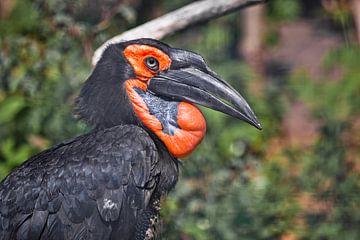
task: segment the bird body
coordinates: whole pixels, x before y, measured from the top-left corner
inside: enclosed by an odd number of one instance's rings
[[[53,147],[29,159],[7,176],[0,184],[0,239],[117,239],[132,240],[155,239],[157,235],[157,220],[160,207],[160,198],[168,193],[175,185],[178,179],[178,157],[188,156],[203,139],[206,129],[205,120],[201,112],[194,104],[198,104],[220,111],[248,122],[258,128],[261,128],[254,114],[244,99],[237,92],[210,69],[199,55],[185,50],[173,48],[154,39],[139,39],[109,46],[81,90],[77,103],[77,111],[81,118],[94,127],[91,132]]]
[[[148,133],[141,128],[131,125],[123,125],[97,131],[60,144],[31,158],[9,175],[1,185],[0,195],[1,209],[0,222],[2,239],[120,239],[133,239],[126,235],[129,231],[135,233],[136,239],[143,239],[144,231],[136,227],[138,224],[147,229],[151,227],[150,222],[146,224],[148,213],[156,217],[160,196],[166,194],[176,183],[178,174],[177,161],[170,155],[162,155],[160,162],[158,148]]]

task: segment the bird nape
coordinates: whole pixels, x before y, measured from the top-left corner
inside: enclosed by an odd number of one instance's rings
[[[242,96],[208,67],[201,56],[192,52],[172,47],[153,39],[138,39],[108,46],[92,73],[84,85],[77,100],[77,112],[80,117],[93,126],[93,130],[89,133],[59,144],[29,159],[7,176],[0,184],[0,239],[155,239],[159,237],[156,229],[161,197],[167,194],[176,184],[178,177],[178,158],[188,156],[203,139],[206,129],[206,122],[201,112],[195,104],[204,106],[224,113],[249,123],[257,128],[261,127],[254,113]]]

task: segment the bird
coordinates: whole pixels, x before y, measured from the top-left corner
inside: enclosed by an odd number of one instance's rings
[[[0,239],[118,239],[131,240],[158,239],[160,200],[172,190],[178,181],[180,159],[190,155],[203,139],[206,131],[206,121],[198,105],[206,107],[223,113],[244,121],[261,130],[261,125],[246,100],[230,85],[209,67],[201,56],[191,51],[172,47],[155,39],[143,38],[109,45],[83,85],[75,104],[75,111],[80,118],[92,127],[88,133],[63,142],[32,157],[16,168],[0,183]]]

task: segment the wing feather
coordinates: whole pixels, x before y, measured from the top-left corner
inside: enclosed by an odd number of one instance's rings
[[[17,238],[24,239],[108,239],[115,228],[133,232],[136,225],[136,217],[146,208],[150,198],[155,189],[158,176],[160,172],[157,170],[158,158],[155,145],[146,132],[138,127],[125,125],[102,130],[79,137],[71,141],[61,144],[30,159],[11,173],[0,185],[0,235],[5,239]]]

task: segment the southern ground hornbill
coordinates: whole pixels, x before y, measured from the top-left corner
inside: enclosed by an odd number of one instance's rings
[[[33,157],[17,168],[0,183],[0,234],[2,239],[156,239],[156,225],[159,209],[160,197],[166,195],[176,184],[178,177],[178,158],[189,155],[201,141],[206,131],[206,125],[203,115],[194,104],[198,104],[227,114],[261,128],[253,112],[241,95],[209,68],[205,63],[202,57],[192,52],[171,47],[154,39],[141,39],[110,45],[105,51],[101,59],[84,85],[77,102],[77,111],[80,117],[95,128],[91,132],[60,144]]]

